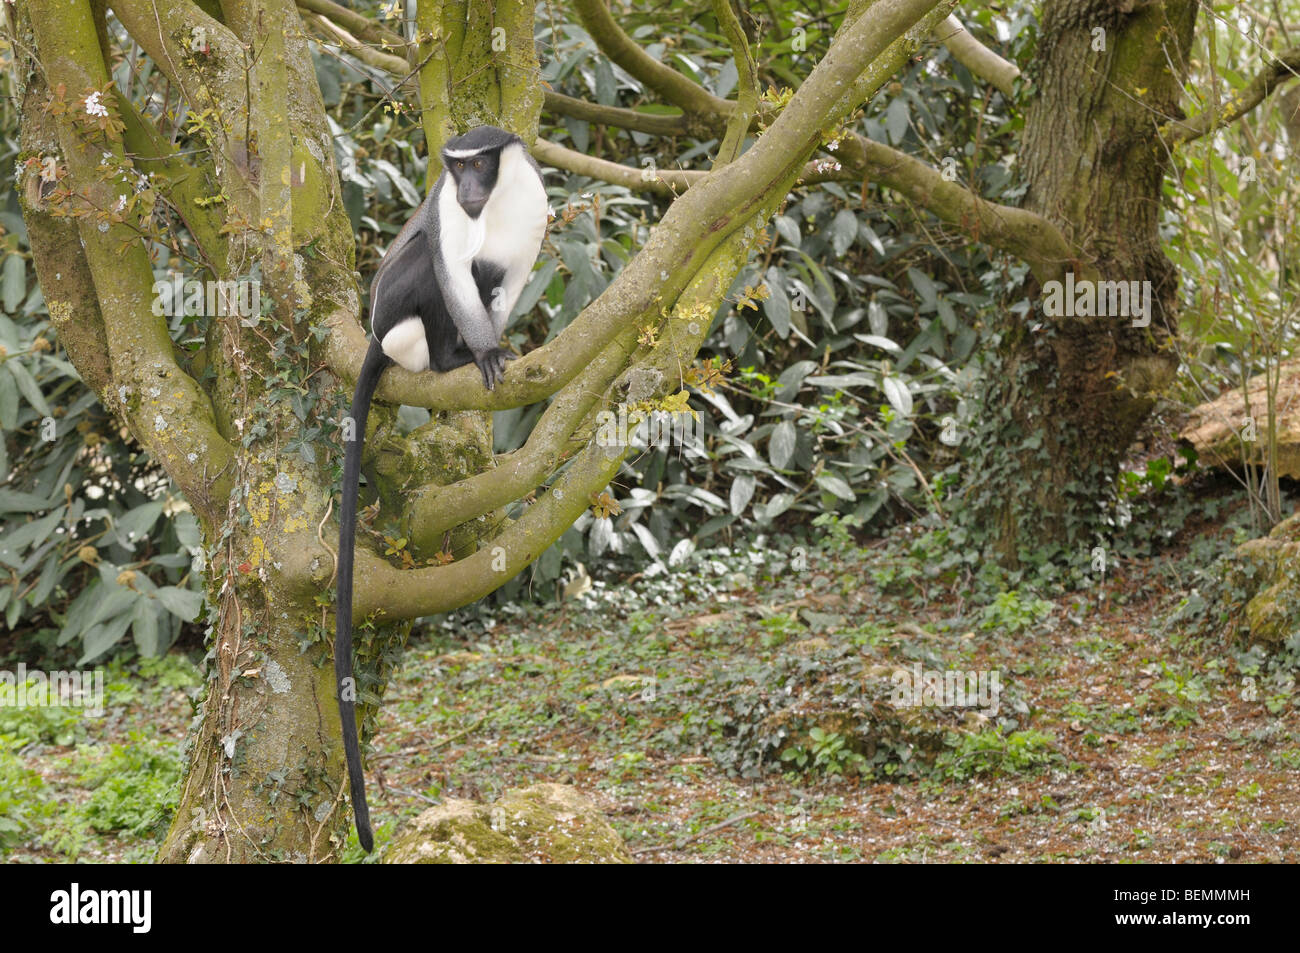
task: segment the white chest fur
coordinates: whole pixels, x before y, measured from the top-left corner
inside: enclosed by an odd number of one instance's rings
[[[483,243],[474,257],[494,263],[510,271],[517,267],[531,270],[539,251],[546,229],[548,205],[545,190],[539,176],[524,154],[522,146],[512,145],[502,151],[497,183],[480,217],[484,219],[485,231]]]

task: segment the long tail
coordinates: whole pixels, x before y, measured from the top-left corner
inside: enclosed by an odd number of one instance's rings
[[[340,716],[355,819],[359,842],[367,853],[373,850],[373,838],[366,799],[355,710],[356,686],[353,674],[352,649],[353,574],[358,490],[362,450],[370,404],[380,376],[391,361],[383,352],[378,342],[372,339],[359,375],[350,412],[354,427],[353,440],[346,441],[342,493],[339,512],[339,549],[337,579],[336,632],[334,657]]]

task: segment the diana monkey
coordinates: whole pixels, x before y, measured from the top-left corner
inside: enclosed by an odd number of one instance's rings
[[[499,346],[501,335],[539,253],[548,218],[548,203],[539,168],[518,136],[492,126],[481,126],[448,141],[441,152],[443,171],[433,189],[393,241],[372,280],[370,301],[372,337],[357,382],[351,410],[354,437],[346,443],[339,525],[335,658],[343,736],[358,838],[367,853],[373,846],[359,747],[352,659],[353,573],[357,498],[362,449],[369,409],[380,375],[393,363],[413,372],[432,370],[444,372],[473,362],[489,391],[503,378],[506,361],[514,356]]]

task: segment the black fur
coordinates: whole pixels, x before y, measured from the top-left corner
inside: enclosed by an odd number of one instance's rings
[[[354,700],[358,690],[353,677],[351,628],[356,511],[362,450],[369,410],[375,388],[383,372],[392,362],[381,350],[377,341],[372,339],[358,378],[350,412],[354,427],[353,440],[346,442],[343,478],[344,491],[340,502],[339,523],[339,558],[337,576],[338,591],[336,617],[335,668],[344,745],[359,842],[366,852],[373,850],[373,839],[365,794]],[[352,682],[350,693],[345,691],[348,682]]]
[[[491,390],[504,373],[506,360],[513,355],[498,346],[500,326],[494,323],[494,291],[505,283],[506,266],[477,259],[470,264],[470,275],[487,315],[455,315],[439,282],[449,273],[440,252],[439,203],[443,188],[457,188],[457,202],[472,220],[481,212],[498,181],[502,148],[521,140],[496,127],[481,127],[449,141],[443,150],[444,171],[434,188],[393,241],[371,284],[371,340],[355,389],[351,410],[355,438],[346,444],[339,516],[335,664],[345,754],[359,842],[368,853],[374,846],[365,791],[354,700],[345,699],[345,685],[355,699],[357,687],[353,682],[352,647],[353,588],[357,499],[363,444],[370,405],[382,372],[395,361],[383,351],[382,342],[393,329],[411,317],[420,319],[432,369],[443,373],[472,362],[478,365],[486,388]],[[523,241],[513,259],[514,275],[524,274],[532,262],[523,252],[532,246]],[[545,220],[523,219],[519,236],[543,233]],[[523,209],[535,208],[545,197],[518,192]],[[447,153],[472,151],[477,155],[458,158]],[[527,156],[532,168],[540,174],[536,162]],[[448,168],[459,160],[462,170]],[[509,309],[515,301],[498,302]]]

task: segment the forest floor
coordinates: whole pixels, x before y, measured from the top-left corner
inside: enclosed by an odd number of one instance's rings
[[[1155,558],[1128,561],[1092,591],[1048,598],[1010,589],[977,606],[934,578],[922,557],[839,539],[794,555],[762,550],[698,555],[691,567],[601,585],[560,605],[485,614],[453,635],[439,627],[414,642],[390,688],[368,764],[371,809],[381,847],[404,821],[446,796],[493,800],[506,789],[543,781],[570,782],[594,800],[641,862],[1294,862],[1300,859],[1300,734],[1293,680],[1260,664],[1259,654],[1181,632],[1170,616],[1194,592],[1197,575],[1234,541],[1224,524],[1206,522]],[[32,740],[0,766],[0,818],[27,825],[34,836],[8,860],[148,860],[174,794],[196,678],[183,655],[110,673],[110,698],[122,702],[97,724],[27,725]],[[925,670],[999,673],[998,711],[914,709],[900,717],[880,696],[881,674],[920,663]]]

